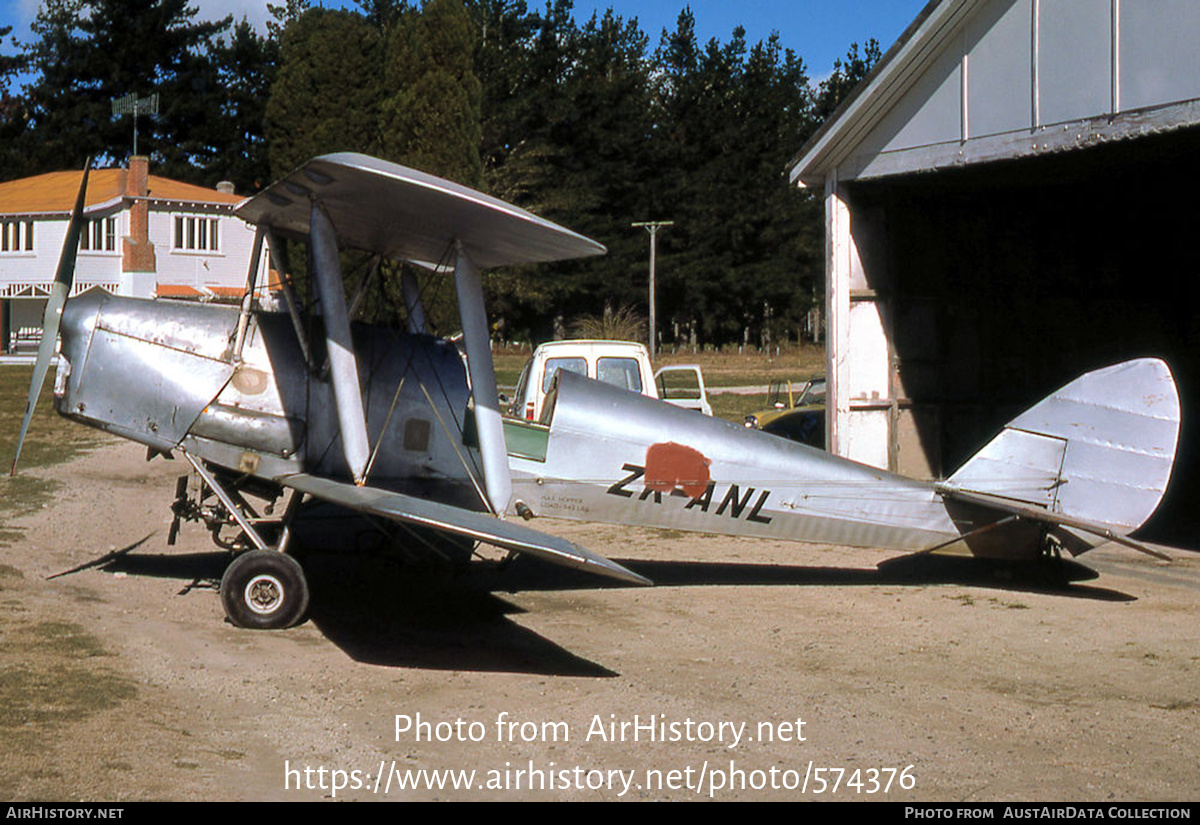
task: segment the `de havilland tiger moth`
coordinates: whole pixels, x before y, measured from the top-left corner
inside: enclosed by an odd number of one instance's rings
[[[232,556],[219,589],[230,622],[249,628],[283,628],[303,620],[310,597],[304,571],[294,554],[296,520],[308,501],[322,501],[391,522],[417,545],[443,535],[468,551],[476,541],[632,584],[652,583],[623,565],[522,522],[540,516],[902,550],[960,552],[984,558],[1037,559],[1064,549],[1074,555],[1111,540],[1161,558],[1163,554],[1128,536],[1155,511],[1170,477],[1179,433],[1180,403],[1169,369],[1158,359],[1138,359],[1084,374],[1016,418],[947,480],[915,481],[563,371],[556,373],[539,422],[501,417],[480,278],[481,270],[604,254],[603,245],[505,202],[446,180],[368,156],[346,153],[317,157],[237,207],[234,213],[258,229],[241,306],[129,298],[92,290],[70,299],[88,172],[84,172],[47,308],[17,454],[61,334],[53,402],[61,415],[184,459],[201,479],[193,495],[180,479],[171,542],[181,519],[203,521]],[[399,276],[408,314],[405,330],[355,323],[343,282],[342,259],[357,253],[374,276],[385,259],[454,275],[466,358],[454,343],[427,333],[419,285],[409,266]],[[279,252],[284,240],[306,244],[311,300],[295,293]],[[261,309],[260,258],[266,246],[281,278],[285,312]],[[291,491],[281,517],[266,517],[246,497],[273,501]]]

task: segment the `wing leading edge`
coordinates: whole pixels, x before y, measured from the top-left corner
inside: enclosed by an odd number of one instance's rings
[[[237,207],[234,214],[252,223],[297,236],[308,234],[311,201],[319,201],[331,220],[343,245],[407,261],[429,268],[438,268],[454,243],[460,243],[480,270],[513,264],[547,262],[604,254],[605,246],[525,210],[462,185],[386,161],[350,152],[317,157]]]
[[[604,557],[562,538],[553,536],[484,514],[395,492],[317,477],[307,474],[292,474],[279,477],[276,481],[304,493],[351,509],[383,516],[399,522],[417,525],[467,537],[516,552],[526,553],[552,563],[601,575],[631,584],[652,585],[651,581]]]

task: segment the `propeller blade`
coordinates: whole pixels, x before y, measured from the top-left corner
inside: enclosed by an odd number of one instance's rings
[[[69,223],[54,282],[51,286],[44,315],[42,336],[40,341],[26,407],[10,473],[15,476],[18,461],[39,394],[55,350],[62,312],[72,287],[79,241],[83,223],[82,217],[91,163],[90,157],[85,165],[80,186]]]

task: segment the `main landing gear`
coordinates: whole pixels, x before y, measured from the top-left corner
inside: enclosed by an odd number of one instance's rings
[[[274,629],[290,627],[303,621],[309,602],[309,590],[301,565],[292,557],[276,550],[251,550],[236,556],[223,575],[220,587],[221,602],[231,623],[239,627],[255,629]]]
[[[293,492],[282,518],[268,516],[283,489],[248,476],[220,475],[192,456],[184,453],[201,480],[194,495],[189,493],[188,476],[180,477],[172,510],[175,516],[167,542],[173,544],[181,520],[204,522],[217,545],[231,551],[233,559],[224,572],[220,585],[221,602],[229,621],[236,626],[251,629],[282,629],[304,622],[310,599],[310,592],[302,566],[293,556],[287,554],[292,524],[302,499],[302,493]],[[264,510],[268,517],[260,517],[242,494],[249,493],[268,500]]]

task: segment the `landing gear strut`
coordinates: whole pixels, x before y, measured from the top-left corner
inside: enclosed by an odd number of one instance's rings
[[[263,482],[250,476],[223,478],[188,453],[183,453],[202,481],[194,500],[188,493],[187,476],[180,480],[173,509],[175,516],[169,539],[173,543],[181,520],[203,521],[212,534],[214,543],[236,554],[225,571],[220,586],[221,601],[229,621],[237,627],[256,629],[278,629],[293,626],[303,621],[309,604],[309,589],[301,564],[286,552],[290,543],[292,524],[303,498],[299,492],[294,492],[282,518],[260,518],[243,496],[243,492],[269,499],[266,511],[270,513],[281,490],[275,485],[264,489]]]

